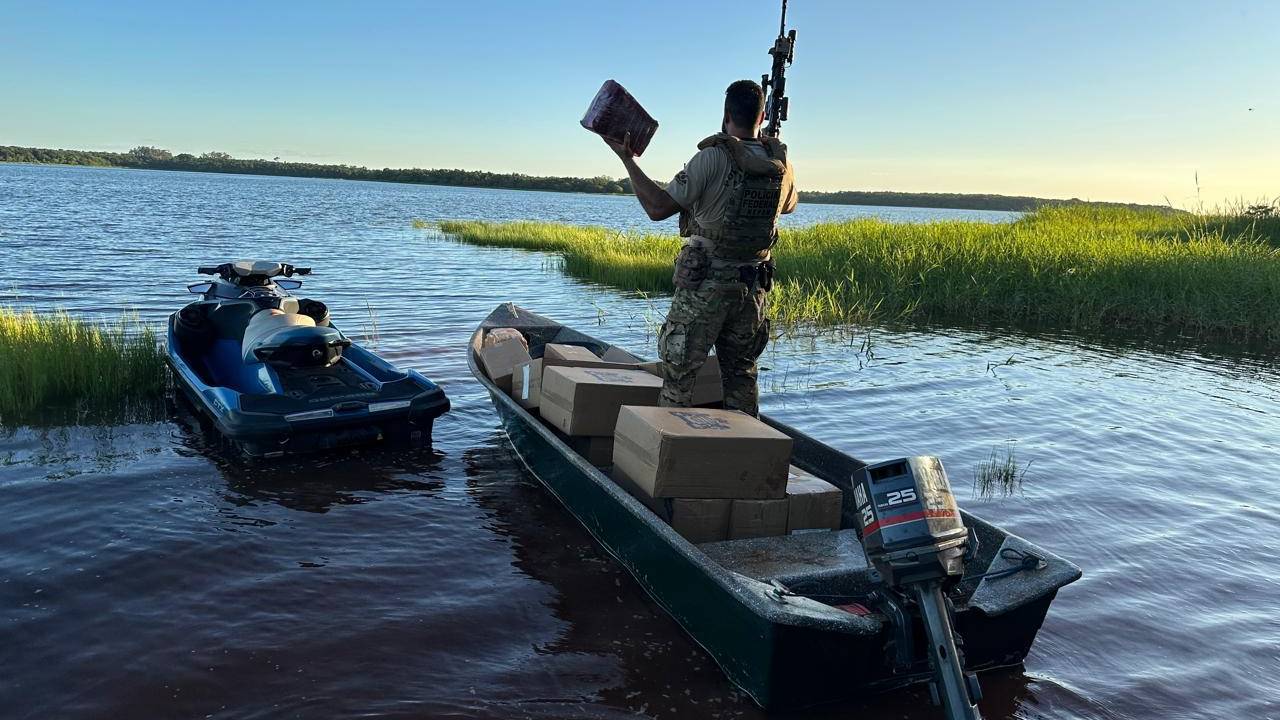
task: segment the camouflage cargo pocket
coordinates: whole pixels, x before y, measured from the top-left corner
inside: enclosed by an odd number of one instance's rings
[[[709,267],[709,261],[706,251],[701,248],[687,245],[682,247],[675,261],[675,269],[673,275],[673,284],[678,288],[695,290],[700,288],[708,273]]]
[[[668,321],[661,328],[658,339],[658,349],[659,359],[664,363],[678,367],[685,365],[687,361],[688,343],[688,334],[689,328],[687,324]]]

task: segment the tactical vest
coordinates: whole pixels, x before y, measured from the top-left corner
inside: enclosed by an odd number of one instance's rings
[[[707,138],[698,145],[699,150],[715,146],[726,152],[730,160],[730,170],[726,181],[731,193],[726,201],[723,222],[719,229],[706,228],[699,225],[689,211],[681,212],[680,227],[682,236],[698,235],[712,241],[715,256],[732,260],[750,261],[767,259],[769,251],[777,241],[777,220],[781,213],[787,176],[786,147],[776,138],[760,138],[769,158],[763,158],[745,147],[739,138],[722,133]]]

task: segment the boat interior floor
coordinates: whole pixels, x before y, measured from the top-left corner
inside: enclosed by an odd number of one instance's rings
[[[363,397],[375,390],[376,386],[360,373],[350,367],[347,361],[341,360],[330,367],[277,368],[284,395],[294,398],[329,399],[337,399],[348,396]]]
[[[706,543],[698,546],[709,558],[726,569],[766,583],[777,581],[800,594],[855,596],[864,594],[872,589],[868,565],[855,529],[835,530]]]

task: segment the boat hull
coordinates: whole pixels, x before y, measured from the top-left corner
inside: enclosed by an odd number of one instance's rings
[[[499,306],[472,339],[470,361],[473,374],[487,388],[513,448],[528,469],[681,627],[711,655],[729,679],[766,709],[795,708],[847,699],[927,680],[932,677],[920,651],[913,666],[898,669],[891,658],[891,626],[874,615],[861,616],[839,611],[808,598],[782,595],[766,583],[722,566],[709,557],[721,543],[694,546],[571,449],[562,439],[490,381],[478,365],[475,353],[485,327],[516,327],[545,342],[575,341],[601,352],[609,346],[568,328],[562,333],[553,322],[513,306]],[[1045,551],[1035,549],[1045,560],[1045,569],[1017,583],[978,581],[956,609],[956,627],[962,639],[967,670],[982,671],[1017,665],[1026,657],[1058,588],[1079,578],[1079,568]],[[845,528],[852,527],[850,476],[865,464],[774,420],[761,418],[794,438],[793,463],[846,491]],[[963,517],[984,549],[975,565],[988,568],[1003,547],[1028,548],[1035,547],[967,513]]]
[[[595,468],[568,461],[551,437],[529,421],[538,422],[511,404],[499,389],[490,392],[511,444],[528,469],[688,634],[711,655],[729,679],[766,709],[794,708],[832,702],[928,680],[928,673],[893,674],[886,664],[887,629],[872,634],[799,626],[761,614],[757,596],[745,596],[706,572],[706,568],[632,512],[590,477]],[[980,671],[1019,665],[1028,651],[1056,593],[1052,592],[995,619],[977,611],[961,613],[956,626],[966,642],[967,668]]]

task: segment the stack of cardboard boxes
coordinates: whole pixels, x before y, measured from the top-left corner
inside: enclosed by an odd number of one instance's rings
[[[695,543],[780,535],[808,530],[839,529],[842,495],[836,487],[789,465],[792,439],[753,417],[735,411],[694,408],[623,407],[615,429],[613,479],[669,522],[678,533]]]
[[[704,408],[656,408],[662,383],[658,363],[641,363],[627,352],[612,348],[601,357],[581,346],[546,344],[541,359],[533,360],[520,340],[510,338],[480,350],[480,359],[491,379],[508,392],[523,407],[540,412],[543,421],[561,435],[575,451],[597,466],[613,465],[612,478],[694,543],[767,536],[810,530],[839,529],[842,498],[839,489],[790,465],[792,438],[741,412]],[[697,378],[694,405],[714,404],[723,400],[720,371],[713,355]]]
[[[544,422],[559,433],[573,449],[594,465],[605,466],[612,464],[613,432],[619,408],[625,405],[656,405],[662,382],[659,377],[640,369],[639,359],[618,349],[609,349],[602,358],[581,345],[548,344],[543,347],[543,357],[535,360],[516,348],[504,348],[506,342],[480,350],[481,360],[490,376],[500,387],[504,386],[502,378],[510,374],[510,385],[505,387],[522,407],[539,412]],[[495,358],[492,368],[486,358]]]
[[[499,335],[502,339],[490,345],[487,340],[479,352],[481,362],[490,378],[524,408],[539,411],[545,421],[566,436],[602,438],[612,445],[612,424],[605,432],[603,426],[616,417],[617,404],[610,395],[624,397],[627,405],[656,404],[657,392],[639,391],[639,387],[661,387],[659,362],[646,362],[619,348],[610,348],[600,357],[586,347],[553,343],[545,345],[542,358],[532,359],[521,342],[510,340],[508,335]],[[712,354],[697,376],[694,389],[695,405],[714,405],[722,400],[721,374],[716,357]],[[574,368],[628,372],[622,374],[566,372],[552,368]],[[543,409],[544,394],[550,394],[553,408]],[[553,378],[549,392],[544,390],[544,381]],[[591,457],[606,458],[608,453],[592,452]],[[493,337],[507,329],[494,329],[487,337]],[[643,371],[643,376],[633,375],[634,371]],[[597,446],[604,446],[604,440],[595,442]],[[608,465],[610,460],[593,464]],[[647,402],[651,394],[654,402]]]

